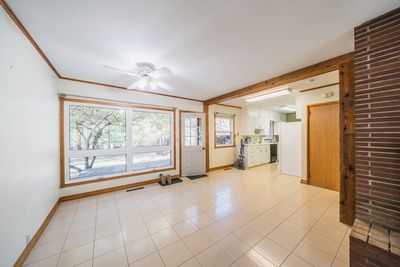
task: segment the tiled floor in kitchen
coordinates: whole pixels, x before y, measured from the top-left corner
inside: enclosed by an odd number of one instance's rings
[[[301,184],[298,178],[279,174],[278,164],[271,164],[242,171],[234,169],[210,173],[209,177],[191,181],[183,177],[184,182],[161,188],[158,184],[147,186],[142,190],[129,192],[123,191],[62,203],[45,232],[26,262],[30,266],[143,266],[147,267],[168,266],[297,266],[348,266],[348,245],[349,227],[338,222],[339,196],[337,192]]]

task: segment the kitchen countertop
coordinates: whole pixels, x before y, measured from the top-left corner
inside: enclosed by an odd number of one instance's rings
[[[245,146],[260,146],[265,145],[278,144],[278,142],[270,142],[272,143],[267,143],[253,144],[245,144]],[[240,146],[239,144],[238,146]]]

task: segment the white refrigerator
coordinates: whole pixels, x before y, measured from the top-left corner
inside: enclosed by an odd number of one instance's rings
[[[302,146],[301,141],[302,137],[301,126],[301,122],[280,122],[280,134],[279,138],[280,146],[280,169],[281,173],[296,176],[301,178],[302,172]]]

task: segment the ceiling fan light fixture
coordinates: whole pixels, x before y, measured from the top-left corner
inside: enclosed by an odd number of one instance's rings
[[[143,77],[139,79],[138,84],[139,89],[144,90],[148,85],[148,80],[144,77]]]
[[[167,67],[155,68],[155,64],[145,62],[141,62],[136,64],[137,68],[133,71],[129,71],[110,66],[106,65],[101,65],[105,68],[115,71],[130,75],[130,76],[134,76],[134,81],[131,85],[126,88],[128,89],[151,90],[163,89],[161,90],[175,90],[170,86],[160,81],[159,82],[159,78],[173,74],[171,70]]]
[[[150,89],[152,90],[156,90],[158,86],[157,85],[154,81],[150,81],[149,84]]]

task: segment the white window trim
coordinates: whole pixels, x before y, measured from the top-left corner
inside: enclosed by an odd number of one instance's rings
[[[130,174],[135,175],[167,170],[175,168],[175,148],[174,150],[175,142],[174,136],[175,114],[174,110],[164,110],[149,108],[126,107],[122,106],[102,104],[97,104],[81,102],[69,101],[65,100],[63,106],[64,110],[64,140],[60,140],[64,142],[64,185],[71,185],[82,182],[91,181],[100,181],[104,179],[116,177],[123,175],[129,176]],[[91,150],[78,150],[70,151],[70,144],[69,113],[70,105],[75,106],[81,106],[107,108],[125,110],[126,118],[126,133],[125,148]],[[170,114],[171,118],[170,123],[171,135],[170,139],[171,141],[169,146],[147,147],[132,147],[132,110],[140,111],[163,113]],[[69,159],[75,157],[98,156],[106,156],[108,155],[126,155],[126,172],[113,173],[104,175],[94,176],[78,179],[70,180]],[[133,157],[134,153],[149,152],[157,152],[159,151],[171,151],[171,164],[169,165],[158,168],[133,171]]]

